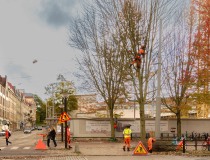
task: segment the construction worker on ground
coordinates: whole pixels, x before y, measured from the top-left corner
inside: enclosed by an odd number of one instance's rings
[[[126,125],[125,129],[123,130],[124,140],[124,144],[123,149],[125,152],[127,146],[127,151],[130,151],[130,147],[131,137],[132,132],[130,128],[131,125],[129,124],[130,125]]]
[[[150,134],[150,138],[148,140],[148,152],[151,153],[152,153],[153,149],[153,143],[156,141],[155,138],[152,137],[152,134]]]

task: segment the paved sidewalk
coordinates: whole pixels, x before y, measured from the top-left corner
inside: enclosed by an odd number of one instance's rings
[[[56,148],[54,147],[46,151],[50,154],[70,155],[91,156],[133,156],[133,152],[138,143],[137,141],[131,143],[131,151],[123,151],[122,146],[123,148],[123,144],[122,142],[118,142],[100,141],[88,141],[84,142],[74,142],[71,144],[73,148],[71,149],[65,149],[64,150],[65,146],[64,142],[58,142],[58,146]],[[192,156],[190,152],[190,154],[188,153],[183,154],[181,151],[177,152],[173,151],[175,152],[167,152],[167,154],[172,155]],[[202,155],[201,155],[199,151],[199,156],[204,156],[208,156],[210,160],[210,152],[208,151],[205,152],[203,152]],[[159,152],[155,152],[151,155],[160,155],[164,153]],[[79,151],[78,153],[74,151]],[[146,145],[145,148],[147,148]]]
[[[94,142],[90,141],[92,142],[74,142],[71,144],[72,148],[70,149],[65,149],[65,145],[64,142],[58,142],[58,146],[56,147],[51,147],[47,152],[54,154],[57,153],[63,153],[63,155],[67,155],[72,154],[70,155],[75,155],[96,156],[113,156],[122,155],[127,156],[132,155],[133,152],[131,151],[123,151],[122,146],[124,145],[120,143],[110,142]],[[133,145],[132,147],[134,147]]]
[[[132,145],[132,150],[128,152],[129,151],[123,151],[122,147],[124,143],[114,142],[106,142],[102,141],[100,142],[96,142],[90,141],[92,142],[73,142],[72,145],[73,148],[69,150],[70,149],[64,149],[64,143],[59,142],[57,147],[47,150],[48,154],[48,156],[38,160],[125,160],[123,159],[130,160],[140,160],[138,159],[145,160],[210,160],[210,156],[198,157],[190,155],[189,153],[183,154],[180,151],[177,155],[176,152],[172,152],[168,153],[170,155],[166,155],[161,153],[154,152],[153,154],[149,154],[146,156],[133,156],[133,151],[136,146],[139,142],[133,142]],[[75,146],[78,146],[79,153],[75,153]]]
[[[72,148],[70,149],[65,149],[65,145],[64,142],[58,142],[58,146],[56,147],[52,147],[47,151],[50,153],[62,152],[65,154],[79,155],[94,156],[130,156],[133,154],[133,150],[134,150],[138,143],[139,142],[132,142],[131,145],[131,151],[123,151],[123,142],[118,142],[100,141],[84,141],[82,142],[72,142],[71,144]],[[51,145],[53,146],[52,142]],[[77,153],[75,152],[80,151]]]

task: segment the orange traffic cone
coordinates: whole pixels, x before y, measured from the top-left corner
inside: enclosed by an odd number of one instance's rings
[[[36,149],[44,150],[48,148],[46,146],[45,143],[42,143],[44,142],[40,139],[39,139],[37,144],[35,148]]]

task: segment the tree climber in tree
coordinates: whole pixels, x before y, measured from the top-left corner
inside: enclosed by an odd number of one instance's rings
[[[145,56],[145,47],[146,46],[142,45],[138,52],[139,53],[135,53],[135,57],[132,62],[131,61],[130,68],[133,64],[135,66],[133,67],[137,67],[135,68],[140,69],[141,62],[141,58],[144,58]],[[133,53],[130,51],[129,49],[129,53]]]
[[[138,52],[138,54],[144,58],[145,56],[145,47],[146,46],[142,45]]]

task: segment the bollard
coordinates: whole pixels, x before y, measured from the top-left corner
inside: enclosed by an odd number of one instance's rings
[[[195,137],[195,149],[197,152],[197,137]]]
[[[75,152],[77,153],[81,152],[79,150],[79,145],[77,141],[75,144]]]

